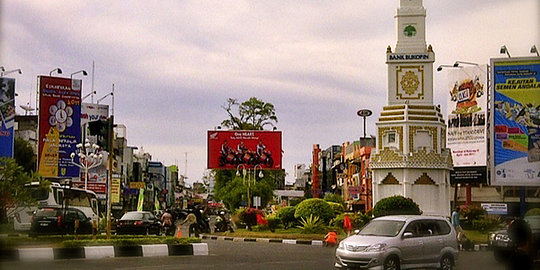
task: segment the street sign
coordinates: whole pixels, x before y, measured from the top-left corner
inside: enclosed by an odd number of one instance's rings
[[[372,111],[368,109],[362,109],[357,112],[357,114],[358,116],[363,117],[367,117],[372,115]]]

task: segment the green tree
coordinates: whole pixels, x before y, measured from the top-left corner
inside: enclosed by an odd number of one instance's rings
[[[274,126],[278,121],[273,104],[265,102],[255,97],[251,97],[250,99],[241,103],[237,99],[229,98],[222,107],[227,113],[229,118],[222,121],[221,125],[232,130],[263,130],[266,125]],[[215,184],[214,189],[216,198],[223,201],[229,209],[235,209],[239,207],[242,201],[247,201],[247,196],[248,186],[244,181],[244,177],[236,175],[236,170],[214,170],[214,174]],[[263,206],[272,200],[275,187],[274,179],[280,179],[284,177],[282,171],[278,170],[265,170],[263,178],[253,181],[253,171],[248,171],[249,176],[245,175],[245,180],[251,179],[250,197],[257,196],[261,196],[261,202]]]
[[[35,205],[36,201],[32,195],[32,190],[24,187],[25,184],[33,181],[41,183],[41,187],[48,190],[50,183],[47,181],[43,180],[35,173],[28,173],[24,171],[23,167],[18,165],[14,159],[10,158],[0,158],[0,205],[2,209],[2,220],[4,220],[6,216],[10,216],[16,213],[16,206],[28,206]]]
[[[247,201],[248,186],[247,182],[249,177],[246,174],[245,181],[243,175],[237,176],[235,170],[216,170],[215,175],[215,197],[220,200],[222,200],[228,209],[235,209],[240,207],[242,201]],[[257,196],[261,197],[261,203],[264,207],[273,197],[273,190],[275,189],[274,178],[274,174],[282,171],[269,172],[271,171],[265,171],[263,179],[258,177],[256,181],[253,181],[253,175],[249,179],[251,180],[250,191],[250,197]],[[251,170],[247,173],[254,174]]]
[[[25,172],[29,173],[31,172],[35,172],[36,168],[37,156],[29,142],[21,138],[15,138],[14,143],[14,157],[17,163],[18,164],[23,167]]]
[[[266,125],[274,126],[278,121],[275,111],[274,105],[260,100],[255,97],[251,97],[250,99],[240,104],[237,99],[229,98],[226,103],[221,107],[227,112],[229,119],[222,121],[221,125],[233,130],[263,130]]]

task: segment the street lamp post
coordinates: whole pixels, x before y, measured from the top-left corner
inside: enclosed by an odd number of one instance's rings
[[[259,167],[259,175],[258,173],[259,178],[263,178],[264,176],[263,172],[262,171],[262,166],[258,164],[254,166],[254,172],[253,170],[254,176],[254,182],[256,182],[257,178],[257,167]],[[261,205],[260,205],[258,206],[263,206]]]
[[[80,143],[76,145],[77,149],[77,153],[74,152],[70,154],[71,159],[71,163],[80,168],[84,170],[85,174],[85,185],[84,189],[87,190],[88,180],[88,173],[89,169],[95,168],[101,164],[103,157],[102,153],[98,153],[99,146],[95,144],[90,145],[90,141],[86,140],[85,144]],[[79,157],[78,164],[74,160],[75,156]]]
[[[243,183],[246,184],[245,178],[247,174],[248,176],[248,180],[247,184],[248,188],[247,193],[247,208],[249,209],[251,204],[250,193],[250,177],[247,170],[246,165],[242,164],[239,164],[237,167],[236,176],[240,176],[240,172],[239,170],[241,166],[242,168]]]
[[[236,176],[240,176],[240,172],[239,170],[241,166],[242,168],[243,183],[246,184],[245,177],[248,176],[247,185],[248,189],[247,190],[247,208],[251,208],[251,181],[250,174],[245,164],[239,164],[237,167]],[[257,177],[257,168],[259,168],[259,172],[258,177],[260,178],[264,177],[264,175],[262,171],[262,166],[258,164],[254,166],[253,172],[254,176],[253,180],[256,181]]]

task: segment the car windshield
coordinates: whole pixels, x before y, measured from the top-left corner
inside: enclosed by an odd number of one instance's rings
[[[143,213],[137,212],[130,212],[123,215],[121,219],[122,220],[143,220]]]
[[[399,232],[405,223],[404,221],[384,220],[374,220],[367,224],[358,234],[361,235],[387,236],[389,237],[396,236]]]
[[[529,216],[524,218],[529,225],[531,229],[536,230],[540,230],[540,216]]]
[[[59,213],[56,212],[60,212],[56,209],[52,208],[45,208],[38,210],[36,213],[36,217],[54,217],[58,215]]]

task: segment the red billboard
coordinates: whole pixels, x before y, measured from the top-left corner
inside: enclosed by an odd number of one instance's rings
[[[281,169],[282,165],[282,135],[281,131],[255,131],[247,130],[225,131],[217,131],[208,131],[207,144],[208,142],[208,154],[207,161],[208,169],[235,169],[242,164],[248,168],[252,168],[256,166],[265,169]]]

